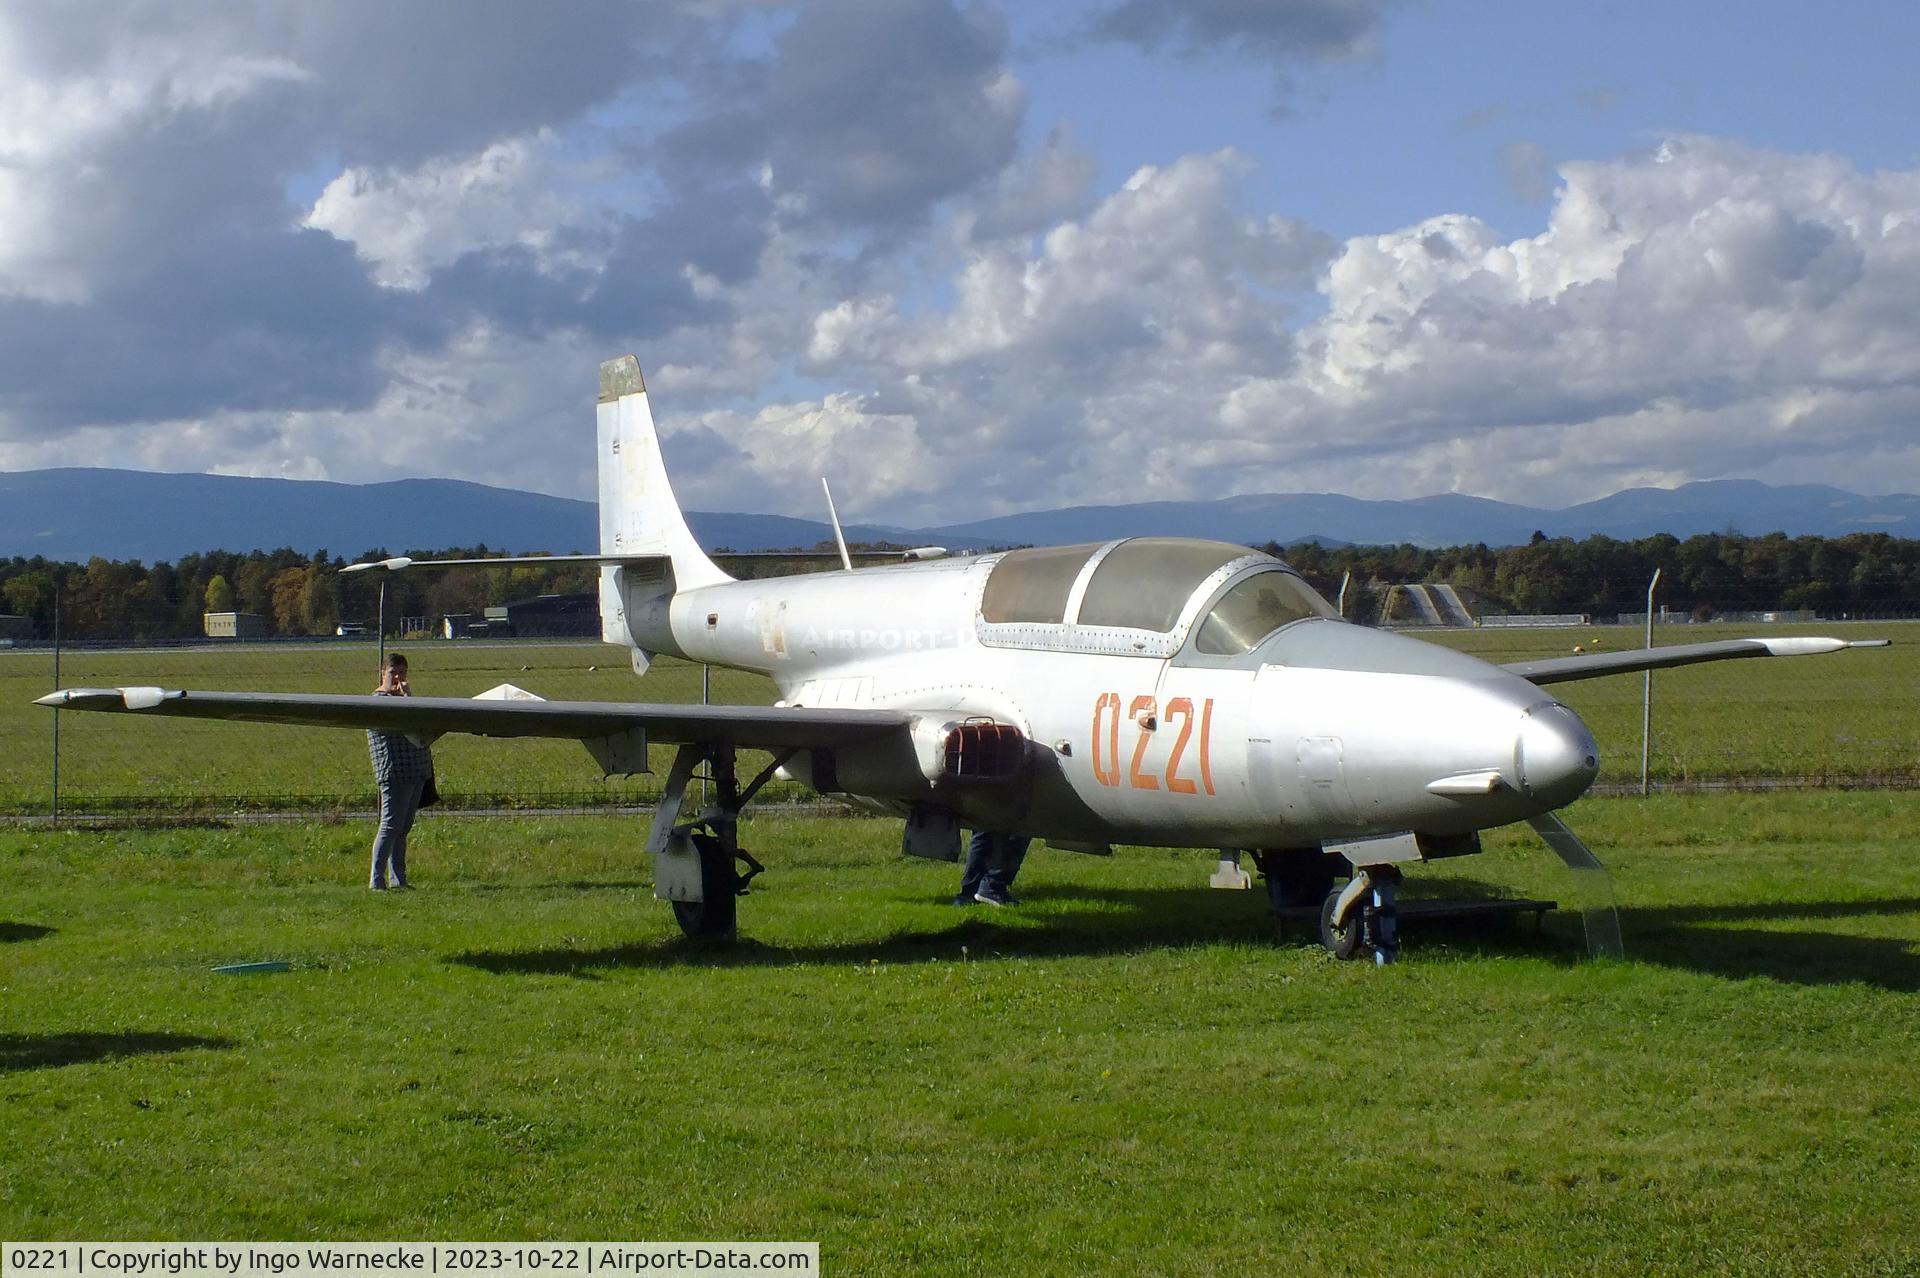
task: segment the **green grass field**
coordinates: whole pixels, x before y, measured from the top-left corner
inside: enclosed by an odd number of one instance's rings
[[[362,821],[155,830],[0,830],[0,1234],[6,1237],[819,1239],[829,1274],[1913,1274],[1920,1266],[1919,1197],[1920,794],[1796,793],[1586,800],[1568,817],[1617,873],[1629,962],[1584,962],[1576,917],[1516,930],[1409,931],[1402,965],[1336,964],[1315,947],[1274,937],[1259,894],[1206,891],[1206,856],[1129,849],[1108,860],[1036,851],[1014,911],[946,907],[955,868],[899,858],[893,822],[759,819],[745,837],[773,868],[742,911],[743,943],[728,952],[688,946],[650,892],[636,819],[426,819],[415,839],[416,894],[376,896],[361,888],[370,826]],[[1566,896],[1563,872],[1529,838],[1498,833],[1486,855],[1421,871],[1412,888]],[[216,963],[288,960],[282,975],[216,976]]]
[[[1849,637],[1893,637],[1893,649],[1803,659],[1739,661],[1656,674],[1653,776],[1663,783],[1783,779],[1872,784],[1920,783],[1920,623],[1815,624],[1805,629]],[[366,810],[374,799],[362,737],[351,732],[68,714],[61,717],[61,788],[68,810],[245,809]],[[418,690],[469,696],[505,681],[553,698],[686,702],[701,699],[700,668],[669,657],[636,680],[622,650],[597,644],[408,643]],[[373,652],[361,644],[315,644],[67,653],[60,676],[65,686],[147,684],[256,691],[363,692],[372,686]],[[656,793],[671,754],[656,748],[656,775],[602,782],[587,752],[571,741],[500,742],[455,735],[437,746],[442,788],[454,803],[476,806],[592,805],[643,801]],[[53,714],[30,703],[53,686],[50,654],[0,651],[0,813],[45,812],[51,796]],[[1602,785],[1638,781],[1642,678],[1627,675],[1558,686],[1553,690],[1586,717],[1603,749]],[[1616,651],[1642,642],[1631,629],[1437,632],[1432,639],[1499,662],[1563,655],[1576,643]],[[714,701],[766,704],[776,695],[769,680],[732,671],[713,671]],[[1765,628],[1675,625],[1655,635],[1662,644],[1737,637]]]

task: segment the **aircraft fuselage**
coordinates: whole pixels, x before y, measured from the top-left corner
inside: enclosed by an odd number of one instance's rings
[[[644,649],[766,674],[789,705],[903,709],[926,717],[931,729],[977,716],[1016,727],[1029,741],[1029,767],[1004,782],[941,778],[936,760],[917,774],[893,753],[883,759],[843,752],[829,771],[804,760],[791,770],[898,810],[928,800],[955,809],[969,823],[1067,841],[1234,847],[1291,847],[1404,832],[1448,837],[1521,820],[1562,806],[1587,789],[1597,768],[1597,748],[1578,716],[1531,683],[1484,662],[1419,640],[1313,617],[1283,627],[1242,658],[1210,661],[1172,643],[1155,644],[1105,627],[996,627],[982,619],[981,594],[998,555],[683,589],[633,613],[631,640]]]

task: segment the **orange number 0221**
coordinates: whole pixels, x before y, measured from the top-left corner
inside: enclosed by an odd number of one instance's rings
[[[1179,794],[1216,793],[1211,771],[1210,745],[1213,698],[1202,700],[1198,716],[1198,782],[1180,774],[1180,766],[1195,732],[1195,706],[1191,698],[1181,697],[1168,700],[1164,713],[1169,725],[1177,718],[1181,723],[1163,774],[1167,791]],[[1117,693],[1107,691],[1097,699],[1093,710],[1091,766],[1096,781],[1103,786],[1116,787],[1121,783],[1120,742],[1121,699]],[[1155,705],[1153,697],[1141,695],[1129,702],[1129,712],[1141,726],[1127,773],[1127,782],[1133,789],[1160,790],[1162,781],[1142,767],[1152,731],[1143,720],[1152,719]]]

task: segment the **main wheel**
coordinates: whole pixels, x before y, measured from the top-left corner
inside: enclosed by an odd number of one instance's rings
[[[684,934],[690,938],[712,940],[731,940],[736,934],[739,879],[732,862],[718,838],[696,831],[689,835],[699,856],[703,898],[700,902],[675,901],[671,903],[676,920]]]
[[[1341,893],[1335,889],[1326,895],[1320,912],[1320,938],[1326,949],[1338,960],[1352,960],[1360,954],[1363,931],[1362,915],[1365,908],[1364,901],[1356,903],[1343,927],[1335,927],[1334,915]]]

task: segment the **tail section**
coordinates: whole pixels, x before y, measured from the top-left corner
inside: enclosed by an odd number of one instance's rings
[[[602,556],[663,557],[666,562],[650,572],[640,565],[604,567],[601,577],[603,639],[633,647],[635,667],[643,670],[653,651],[673,646],[665,628],[666,603],[674,592],[732,580],[700,548],[686,523],[669,483],[641,372],[635,356],[629,355],[601,364],[597,410],[600,549]]]

